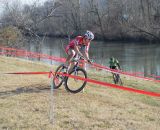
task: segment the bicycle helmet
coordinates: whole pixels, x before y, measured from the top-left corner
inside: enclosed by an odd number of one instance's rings
[[[110,60],[113,61],[114,59],[114,57],[110,57]]]
[[[84,35],[87,39],[92,40],[94,39],[94,34],[92,32],[87,30],[85,34]]]

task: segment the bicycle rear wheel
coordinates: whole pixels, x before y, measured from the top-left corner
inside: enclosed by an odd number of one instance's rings
[[[62,75],[60,75],[63,73],[67,71],[67,67],[63,64],[62,64],[56,69],[54,78],[53,79],[54,89],[58,89],[62,84],[64,81],[65,77]],[[61,74],[59,74],[60,72]]]
[[[81,91],[85,86],[87,82],[87,81],[77,79],[77,78],[66,77],[65,82],[65,86],[66,90],[72,93],[77,93]],[[76,76],[86,79],[87,78],[87,74],[85,70],[81,68],[77,68],[75,72],[75,70],[73,70],[68,74],[72,76]]]

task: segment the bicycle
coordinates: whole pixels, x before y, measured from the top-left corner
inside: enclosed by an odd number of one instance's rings
[[[117,73],[112,73],[113,75],[113,80],[115,84],[119,84],[119,85],[123,86],[123,83],[121,79],[119,74]]]
[[[65,89],[70,92],[73,93],[77,93],[81,91],[86,85],[87,81],[83,80],[79,80],[76,78],[71,78],[70,76],[66,76],[62,75],[67,73],[67,71],[68,67],[63,64],[62,64],[56,69],[54,79],[53,81],[54,85],[54,89],[58,89],[64,82]],[[81,59],[85,59],[84,58],[80,56],[76,56],[73,60],[72,62],[74,62],[74,65],[72,69],[68,74],[72,76],[78,76],[82,78],[87,79],[87,73],[84,69],[79,66],[79,63]]]

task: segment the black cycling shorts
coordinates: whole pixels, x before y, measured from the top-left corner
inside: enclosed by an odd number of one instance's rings
[[[118,67],[114,66],[110,66],[111,69],[116,69]]]

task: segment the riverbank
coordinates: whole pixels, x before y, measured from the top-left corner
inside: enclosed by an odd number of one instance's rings
[[[158,98],[146,96],[110,88],[98,85],[88,83],[83,93],[73,94],[69,93],[62,87],[59,89],[54,91],[54,125],[49,123],[50,95],[50,81],[47,75],[0,75],[0,83],[1,81],[0,90],[0,129],[16,129],[25,130],[32,129],[37,130],[41,129],[50,130],[67,130],[74,129],[83,130],[87,129],[98,130],[102,129],[117,130],[123,129],[124,130],[132,129],[141,130],[156,130],[160,129],[160,99]],[[50,71],[51,66],[38,62],[32,62],[15,58],[0,56],[0,69],[1,73],[6,72],[18,72],[41,71]],[[140,80],[128,77],[121,77],[125,85],[130,87],[148,90],[158,92],[159,91],[159,84],[157,83]],[[105,73],[101,71],[88,71],[89,77],[103,81],[112,82],[110,74],[106,74],[109,76],[104,76]]]
[[[95,39],[93,39],[97,41],[110,42],[117,42],[132,43],[140,43],[138,44],[145,43],[159,43],[160,45],[160,39],[154,38],[143,36],[137,36],[133,37],[129,36],[113,36],[103,37],[99,35],[95,34]],[[62,38],[66,39],[70,38],[72,39],[79,35],[82,35],[80,34],[67,35],[59,34],[36,34],[41,37],[57,38]],[[29,36],[28,34],[27,36]]]

